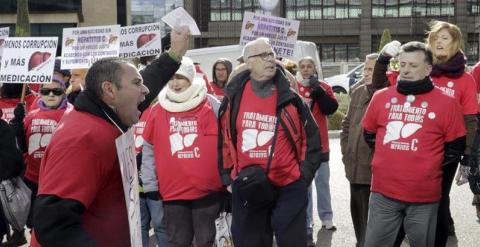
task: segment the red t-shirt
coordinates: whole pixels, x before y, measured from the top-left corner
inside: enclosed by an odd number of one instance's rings
[[[7,122],[9,122],[14,118],[14,114],[13,113],[16,106],[20,101],[20,98],[0,98],[0,109],[2,109],[3,115],[0,117],[3,119]],[[36,101],[36,97],[32,94],[30,94],[25,96],[26,112],[30,111],[32,107]]]
[[[225,93],[224,92],[223,88],[220,87],[212,81],[208,84],[210,85],[208,88],[208,93],[213,95],[218,99],[221,101],[223,98]]]
[[[55,132],[46,150],[41,164],[39,178],[39,195],[55,195],[62,198],[77,200],[83,204],[86,210],[83,215],[83,223],[82,227],[93,240],[100,246],[113,247],[130,246],[130,238],[128,218],[123,189],[121,174],[116,150],[115,139],[122,134],[115,126],[103,119],[88,113],[82,112],[73,109],[66,111]],[[33,246],[39,246],[32,237]]]
[[[436,87],[440,89],[445,92],[445,94],[454,98],[455,98],[462,108],[463,115],[467,115],[476,114],[479,107],[477,101],[477,85],[474,78],[468,73],[463,73],[461,77],[457,78],[451,78],[444,76],[432,76],[430,77]],[[390,83],[397,80],[396,78],[399,74],[398,72],[390,75],[389,79]]]
[[[469,115],[478,113],[477,92],[477,86],[473,77],[468,73],[463,73],[462,77],[456,78],[449,78],[445,76],[431,77],[432,81],[433,81],[435,86],[439,88],[443,91],[448,95],[455,98],[459,103],[462,107],[463,115]]]
[[[477,89],[477,95],[478,109],[480,113],[480,62],[473,67],[471,71],[471,75],[472,75],[476,83]]]
[[[244,167],[254,164],[260,165],[266,169],[267,164],[277,119],[276,115],[277,95],[276,91],[269,98],[261,98],[255,95],[250,82],[247,82],[244,89],[238,114],[236,123],[237,135],[237,141],[236,145],[237,149],[238,166],[232,171],[234,176]],[[277,186],[284,186],[297,180],[300,175],[298,162],[295,156],[294,149],[288,138],[286,133],[281,124],[279,124],[274,152],[268,176],[271,182]],[[292,121],[301,121],[298,119],[292,119]]]
[[[153,107],[144,129],[143,138],[149,143],[153,145],[157,176],[159,183],[159,189],[164,201],[179,200],[193,200],[201,198],[209,194],[214,191],[219,191],[223,189],[218,171],[217,162],[217,148],[218,128],[217,119],[209,101],[206,98],[200,105],[193,109],[185,112],[168,112],[158,104]]]
[[[318,104],[318,103],[314,104],[313,110],[311,106],[312,102],[311,94],[312,90],[311,87],[306,87],[299,83],[298,84],[299,93],[310,108],[313,116],[318,125],[319,129],[319,133],[321,138],[322,150],[323,154],[329,152],[328,124],[327,116],[322,113]],[[326,91],[327,95],[333,99],[335,99],[334,93],[330,85],[329,85],[324,82],[320,81],[320,86]]]
[[[30,90],[36,93],[38,93],[40,88],[42,84],[36,83],[29,83],[28,86]]]
[[[143,143],[144,140],[142,135],[143,135],[144,128],[147,120],[150,114],[152,107],[153,106],[149,106],[148,108],[144,110],[138,122],[138,123],[133,126],[134,130],[135,146],[136,155],[142,151]]]
[[[25,177],[32,182],[38,183],[38,176],[40,167],[40,163],[44,155],[44,152],[51,139],[52,134],[63,115],[66,109],[65,107],[64,109],[46,110],[37,109],[30,112],[26,117],[24,121],[26,144],[28,148],[25,158],[26,168]]]
[[[394,71],[389,71],[386,73],[388,81],[390,82],[390,86],[396,86],[398,77],[399,75],[399,71],[393,70]]]
[[[444,94],[440,89],[436,88],[427,93],[408,97],[397,92],[396,87],[389,87],[375,93],[368,107],[361,126],[369,132],[376,133],[375,151],[372,163],[372,178],[371,191],[380,193],[391,198],[408,202],[437,202],[441,196],[442,166],[444,151],[444,144],[465,135],[465,128],[460,106],[454,99]],[[411,99],[409,108],[408,105],[407,98]]]

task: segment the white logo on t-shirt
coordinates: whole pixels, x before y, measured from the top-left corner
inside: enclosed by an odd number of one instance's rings
[[[385,138],[384,136],[383,144],[385,144],[391,141],[397,140],[401,137],[403,138],[407,138],[414,134],[414,133],[422,127],[422,125],[414,123],[409,123],[405,124],[401,121],[392,121],[387,124]]]
[[[262,146],[269,142],[272,139],[274,132],[270,131],[259,131],[256,129],[245,129],[242,133],[242,137],[243,141],[242,146],[242,152],[246,152],[259,146]]]
[[[37,118],[32,120],[30,128],[30,132],[31,134],[28,141],[28,154],[31,155],[33,154],[34,158],[43,158],[43,152],[35,153],[38,149],[42,148],[46,148],[50,141],[52,136],[52,134],[55,129],[57,125],[57,121],[50,119],[45,119]]]
[[[200,151],[198,147],[196,147],[192,150],[183,150],[192,146],[198,136],[198,124],[196,118],[175,119],[175,117],[171,117],[169,123],[170,121],[170,135],[169,139],[171,148],[171,153],[173,156],[176,152],[178,158],[200,158]]]
[[[403,104],[393,104],[388,106],[389,112],[387,117],[389,121],[386,126],[386,132],[383,141],[383,145],[389,144],[390,149],[406,151],[417,151],[418,147],[417,146],[419,141],[416,137],[409,141],[400,140],[410,137],[422,128],[426,113],[427,115],[428,102],[423,101],[420,107],[411,106],[410,102],[406,102]],[[430,117],[435,112],[430,112],[428,115],[431,120],[435,119]],[[391,102],[397,102],[396,98],[392,98]],[[413,102],[415,98],[409,100]]]
[[[51,139],[52,135],[51,133],[44,134],[40,133],[34,133],[36,134],[32,134],[29,139],[28,154],[30,155],[36,151],[41,148],[45,148],[49,143]],[[41,157],[34,157],[37,158],[43,158]]]
[[[275,124],[277,120],[275,116],[257,113],[255,112],[244,112],[243,116],[241,121],[243,130],[242,133],[242,140],[241,149],[243,153],[248,152],[248,156],[251,158],[267,158],[270,152],[271,145],[264,146],[269,143],[273,137],[275,128]]]

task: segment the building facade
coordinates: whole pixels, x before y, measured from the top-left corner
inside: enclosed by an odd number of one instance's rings
[[[183,7],[183,0],[131,0],[131,17],[133,25],[137,24],[141,24],[158,22],[162,22],[161,31],[162,35],[171,30],[171,28],[160,20],[160,19],[171,11],[179,7]]]
[[[29,0],[31,31],[32,36],[62,36],[62,29],[68,27],[120,24],[125,25],[157,22],[166,14],[177,7],[182,6],[194,17],[202,33],[200,37],[194,37],[193,47],[197,48],[224,45],[238,44],[244,11],[250,11],[300,20],[299,39],[317,43],[321,59],[324,65],[346,62],[350,64],[361,62],[366,54],[377,51],[383,29],[389,28],[393,38],[404,42],[413,40],[424,41],[428,21],[435,19],[444,20],[457,24],[463,32],[465,43],[465,52],[471,65],[479,60],[480,4],[480,0],[307,0],[278,0],[278,6],[270,11],[263,11],[260,2],[275,2],[275,0],[100,0]],[[0,27],[9,26],[11,34],[15,32],[14,28],[16,20],[16,0],[2,0],[0,11]],[[170,29],[165,25],[163,33]]]
[[[63,28],[107,25],[120,24],[124,26],[131,23],[131,14],[130,12],[131,0],[42,0],[29,0],[29,15],[31,26],[31,36],[56,36],[61,38]],[[10,27],[10,36],[14,36],[16,19],[17,0],[1,0],[0,15],[0,27]],[[60,55],[61,47],[60,45],[57,51],[57,55]]]
[[[466,47],[465,51],[471,64],[479,60],[480,0],[333,0],[279,0],[277,8],[269,12],[262,10],[259,0],[184,0],[185,9],[191,13],[199,26],[202,36],[195,39],[195,48],[223,45],[238,44],[244,11],[249,11],[274,15],[287,18],[300,20],[299,39],[313,42],[317,44],[321,59],[323,64],[343,62],[353,63],[362,61],[366,54],[377,52],[383,30],[388,28],[392,34],[392,38],[404,42],[415,40],[420,41],[424,40],[428,22],[433,19],[448,21],[457,24],[463,32]]]

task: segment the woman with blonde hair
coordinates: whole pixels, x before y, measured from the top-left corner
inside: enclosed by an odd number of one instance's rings
[[[471,163],[470,154],[476,131],[476,115],[478,111],[478,107],[476,97],[476,84],[474,78],[465,70],[467,60],[462,50],[464,45],[463,40],[462,33],[459,27],[454,24],[442,21],[434,21],[430,23],[426,44],[432,49],[434,65],[430,76],[436,86],[455,99],[462,106],[467,134],[466,147],[461,163],[462,166],[467,166]],[[448,163],[444,164],[443,169],[442,196],[439,207],[438,212],[436,241],[435,246],[445,246],[449,235],[454,235],[453,218],[452,220],[449,207],[450,201],[449,194],[458,164],[458,161]]]

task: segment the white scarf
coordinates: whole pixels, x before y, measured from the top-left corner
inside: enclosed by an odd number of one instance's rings
[[[168,84],[163,88],[159,94],[159,104],[165,109],[170,112],[184,112],[192,109],[198,106],[206,97],[207,89],[204,81],[194,77],[192,84],[184,92],[178,93],[174,92],[169,88]]]

